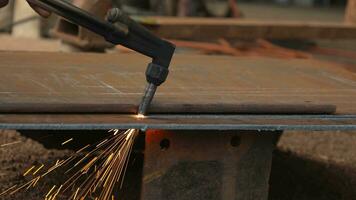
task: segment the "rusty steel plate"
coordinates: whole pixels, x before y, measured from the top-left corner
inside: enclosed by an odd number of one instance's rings
[[[255,114],[323,114],[335,112],[338,114],[356,114],[356,74],[351,69],[314,60],[281,59],[263,58],[240,58],[221,56],[176,55],[173,60],[170,75],[166,83],[159,88],[149,113],[182,114],[230,114],[242,113]],[[146,82],[144,73],[150,60],[145,57],[135,54],[120,54],[48,53],[0,52],[0,112],[5,113],[119,113],[134,114],[141,99]]]
[[[2,114],[0,117],[0,129],[32,130],[93,130],[116,129],[140,129],[144,130],[149,129],[176,130],[258,130],[262,131],[295,130],[307,130],[311,131],[332,130],[356,130],[356,115],[151,115],[144,119],[139,119],[134,115],[96,114]]]

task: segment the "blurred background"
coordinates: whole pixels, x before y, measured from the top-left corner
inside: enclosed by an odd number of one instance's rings
[[[270,199],[356,199],[356,132],[285,132],[280,139],[274,153],[270,185]],[[74,0],[73,3],[104,19],[107,8],[114,6],[119,7],[132,16],[150,16],[205,17],[234,18],[253,21],[272,21],[276,22],[288,20],[296,22],[323,22],[333,24],[356,24],[356,18],[354,12],[348,14],[346,7],[348,2],[344,0],[200,0]],[[72,52],[90,51],[106,53],[118,52],[127,53],[128,50],[120,47],[113,47],[91,33],[54,15],[48,20],[41,19],[27,4],[24,0],[13,0],[8,6],[1,9],[0,16],[0,50]],[[306,59],[314,58],[346,65],[355,73],[356,65],[356,41],[352,39],[287,39],[262,39],[251,40],[225,40],[232,46],[244,52],[256,53],[260,56]],[[218,46],[212,51],[200,44],[219,45],[223,37],[209,40],[200,40],[196,39],[176,41],[179,48],[179,53],[216,54],[232,55]],[[13,131],[0,133],[0,140],[25,140],[23,135]],[[52,159],[63,154],[60,150],[56,151],[42,149],[43,154],[49,153]],[[0,151],[0,160],[8,160],[7,153]],[[8,180],[8,176],[0,175],[0,182]],[[24,153],[30,149],[22,148],[15,150]],[[31,146],[41,145],[37,142],[31,141]],[[198,43],[182,43],[185,42],[202,42]],[[257,52],[256,48],[262,50]],[[149,19],[146,23],[150,23]]]
[[[99,10],[106,6],[111,5],[119,7],[131,15],[141,15],[148,16],[152,15],[169,16],[177,16],[181,17],[188,16],[213,17],[229,17],[253,19],[265,20],[270,19],[285,20],[289,19],[300,20],[318,20],[340,22],[344,20],[344,13],[347,2],[346,0],[259,0],[243,0],[239,1],[233,0],[111,0],[94,1],[74,0],[74,4],[85,7],[89,10],[99,12]],[[14,0],[6,7],[1,9],[0,16],[0,28],[1,32],[6,32],[11,33],[16,36],[31,37],[49,36],[49,30],[54,27],[56,16],[52,16],[52,20],[42,20],[28,7],[24,1]],[[26,25],[26,33],[21,33],[20,29]],[[33,30],[27,28],[31,26]]]

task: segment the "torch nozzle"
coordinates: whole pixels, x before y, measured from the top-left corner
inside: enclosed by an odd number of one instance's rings
[[[149,107],[157,89],[157,86],[151,83],[149,83],[146,88],[140,106],[139,104],[138,115],[141,116],[145,116],[147,113]]]

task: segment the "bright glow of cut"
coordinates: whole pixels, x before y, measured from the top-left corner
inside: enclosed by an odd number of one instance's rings
[[[145,117],[145,115],[139,114],[136,116],[138,119],[144,119]]]

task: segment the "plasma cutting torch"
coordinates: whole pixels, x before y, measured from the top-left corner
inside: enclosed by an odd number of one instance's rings
[[[147,112],[158,86],[165,82],[168,76],[170,63],[176,47],[171,43],[165,40],[159,38],[150,32],[144,27],[133,20],[119,9],[115,8],[109,10],[106,20],[100,19],[64,0],[36,0],[35,3],[43,8],[53,12],[66,19],[76,24],[84,27],[104,37],[107,42],[117,45],[119,44],[152,58],[152,62],[148,64],[146,72],[146,77],[148,84],[144,92],[144,95],[138,109],[138,115],[145,116]]]

